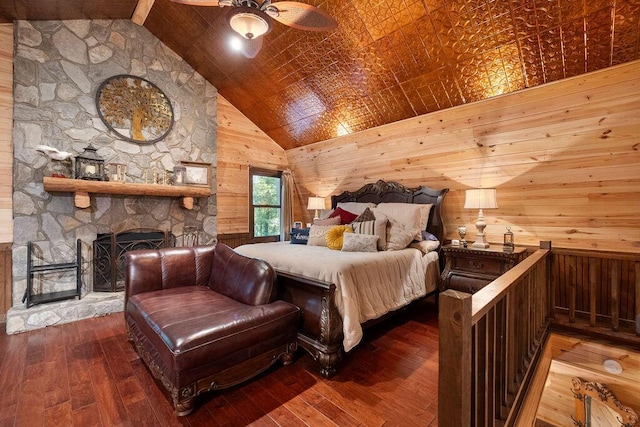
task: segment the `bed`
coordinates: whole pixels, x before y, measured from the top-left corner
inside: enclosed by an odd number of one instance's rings
[[[310,353],[320,365],[322,375],[329,377],[333,375],[345,351],[349,351],[357,345],[363,336],[363,327],[375,320],[428,295],[436,294],[442,262],[439,246],[427,251],[424,244],[421,249],[410,248],[396,251],[364,252],[345,252],[332,250],[322,246],[294,245],[287,242],[242,245],[236,249],[239,253],[268,261],[277,271],[281,298],[297,305],[302,309],[302,318],[298,334],[300,346]],[[352,192],[347,191],[332,197],[332,208],[348,202],[432,204],[426,229],[442,243],[445,231],[441,213],[443,199],[448,189],[436,190],[426,187],[408,188],[396,182],[377,181]]]

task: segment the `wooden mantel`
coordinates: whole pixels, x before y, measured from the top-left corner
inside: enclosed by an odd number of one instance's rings
[[[71,192],[75,193],[74,202],[76,207],[81,208],[88,208],[90,205],[90,193],[97,194],[128,195],[153,196],[160,197],[181,197],[183,206],[187,209],[193,209],[193,199],[196,197],[209,197],[212,190],[208,187],[184,186],[175,186],[155,184],[132,183],[116,182],[96,181],[62,178],[44,177],[43,182],[45,190],[49,192]]]

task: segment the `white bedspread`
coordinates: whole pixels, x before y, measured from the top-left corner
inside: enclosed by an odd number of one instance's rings
[[[438,258],[437,252],[429,252],[423,255],[421,251],[411,248],[398,251],[383,251],[371,253],[335,251],[326,247],[291,244],[287,242],[277,242],[245,245],[238,247],[236,251],[247,256],[263,259],[280,270],[322,280],[336,285],[335,304],[343,320],[344,344],[345,351],[349,351],[360,342],[363,334],[361,324],[368,320],[378,318],[387,313],[406,305],[436,288],[439,275]]]

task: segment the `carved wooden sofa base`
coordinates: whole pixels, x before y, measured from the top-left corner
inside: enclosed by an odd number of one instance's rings
[[[279,360],[285,365],[290,365],[298,345],[294,342],[284,345],[240,363],[228,369],[198,380],[179,389],[162,373],[168,370],[158,365],[159,358],[157,354],[152,356],[151,352],[156,352],[145,336],[134,324],[127,324],[127,331],[129,338],[133,343],[138,353],[148,367],[153,376],[160,381],[169,393],[173,403],[176,416],[184,416],[193,412],[195,399],[199,395],[209,391],[223,389],[237,385],[261,373],[269,368]]]

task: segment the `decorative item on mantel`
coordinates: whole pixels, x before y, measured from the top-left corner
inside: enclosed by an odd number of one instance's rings
[[[478,218],[475,225],[476,225],[477,233],[476,240],[471,246],[475,248],[489,248],[490,244],[485,241],[485,235],[484,230],[486,226],[484,219],[483,209],[495,209],[497,207],[496,188],[477,188],[475,189],[469,189],[465,190],[465,200],[464,209],[479,209]]]
[[[127,165],[122,163],[117,163],[113,162],[108,164],[108,176],[110,181],[119,182],[126,182],[127,170]]]
[[[173,170],[174,176],[174,185],[179,186],[185,185],[186,175],[186,167],[182,165],[176,165]]]
[[[103,181],[105,180],[104,161],[97,153],[97,149],[90,144],[88,145],[82,153],[75,157],[75,179]]]
[[[57,148],[45,145],[38,145],[34,148],[48,157],[51,161],[51,165],[52,177],[65,178],[73,173],[71,166],[71,159],[75,155],[72,153],[58,150]]]

